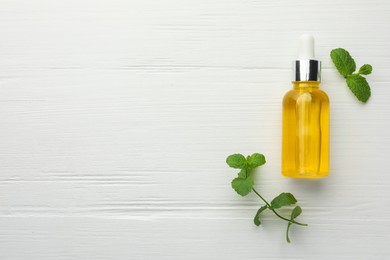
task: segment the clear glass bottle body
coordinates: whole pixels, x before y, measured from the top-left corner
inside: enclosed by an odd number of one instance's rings
[[[297,81],[293,82],[293,89],[286,93],[283,100],[282,153],[282,174],[287,177],[300,178],[319,178],[327,176],[329,172],[329,99],[326,93],[319,89],[319,82],[315,81]]]

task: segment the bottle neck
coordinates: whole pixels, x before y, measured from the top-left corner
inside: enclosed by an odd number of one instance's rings
[[[292,84],[294,89],[318,89],[319,87],[320,82],[318,81],[293,81]]]

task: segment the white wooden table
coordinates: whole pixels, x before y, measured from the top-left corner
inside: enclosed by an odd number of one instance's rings
[[[71,259],[389,259],[390,249],[390,151],[390,79],[390,2],[384,0],[362,1],[318,1],[300,0],[294,1],[236,0],[98,1],[0,0],[0,258],[4,260],[25,259],[36,260]],[[323,88],[331,98],[331,176],[321,181],[287,180],[280,175],[281,145],[281,103],[284,93],[290,89],[290,62],[295,59],[298,37],[306,31],[316,36],[316,56],[323,61]],[[254,195],[242,198],[231,189],[230,182],[236,173],[225,165],[225,156],[237,152],[245,153],[259,152],[266,154],[267,164],[257,172],[256,187],[269,199],[285,190],[296,195],[304,211],[299,220],[310,224],[307,228],[293,227],[291,232],[292,244],[287,244],[284,236],[285,224],[269,214],[264,217],[263,226],[257,227],[251,222],[260,202]],[[367,104],[359,104],[333,67],[329,55],[330,50],[339,46],[349,50],[358,64],[371,63],[375,70],[368,78],[372,88],[372,96]]]

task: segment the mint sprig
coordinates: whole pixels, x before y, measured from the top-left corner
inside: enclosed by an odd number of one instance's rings
[[[233,189],[241,196],[247,196],[252,190],[266,205],[262,205],[256,213],[254,219],[254,224],[258,226],[261,225],[260,217],[262,213],[268,209],[279,218],[287,222],[288,222],[286,233],[286,240],[290,243],[289,233],[290,227],[293,224],[304,226],[308,225],[295,221],[295,218],[299,216],[302,212],[301,207],[297,206],[292,210],[290,219],[286,218],[279,214],[276,210],[287,206],[295,205],[297,201],[293,194],[284,192],[275,197],[270,203],[254,189],[254,185],[253,170],[258,167],[265,164],[266,162],[264,155],[257,153],[251,155],[246,157],[240,154],[233,154],[227,157],[226,162],[231,168],[240,169],[236,178],[234,178],[231,184]]]
[[[338,71],[346,80],[348,86],[352,92],[360,101],[365,103],[369,98],[371,94],[371,90],[366,78],[361,75],[369,75],[372,71],[372,66],[369,64],[365,64],[359,68],[358,72],[354,73],[356,69],[356,64],[354,60],[349,53],[349,52],[342,48],[338,48],[331,51],[330,56]]]

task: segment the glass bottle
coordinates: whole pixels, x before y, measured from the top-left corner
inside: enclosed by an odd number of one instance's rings
[[[282,174],[287,177],[300,178],[319,178],[327,176],[329,172],[329,100],[327,94],[319,88],[320,80],[321,65],[320,61],[314,59],[314,38],[310,35],[306,34],[301,37],[301,43],[299,59],[294,64],[294,68],[293,89],[286,93],[283,100],[282,144]]]

